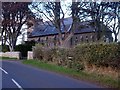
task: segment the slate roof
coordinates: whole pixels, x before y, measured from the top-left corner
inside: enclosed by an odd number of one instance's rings
[[[33,31],[30,33],[29,37],[40,37],[45,36],[58,34],[58,33],[57,29],[53,26],[45,25],[39,25],[35,26]],[[75,34],[86,33],[88,33],[95,32],[95,31],[94,27],[90,26],[85,27],[80,29],[76,29],[75,32]],[[70,30],[67,28],[70,28],[71,25],[70,24],[71,23],[69,19],[68,18],[64,21],[67,22],[68,20],[69,23],[68,22],[66,26],[67,30]],[[65,33],[65,30],[63,29],[61,29],[62,33]],[[80,24],[83,25],[88,22],[84,22]],[[109,28],[108,31],[110,31]],[[70,31],[68,31],[68,32],[69,32]]]
[[[37,36],[41,36],[53,34],[57,34],[57,30],[54,28],[56,27],[46,26],[43,28],[35,27],[34,30],[31,34],[31,36],[34,36],[32,37]]]

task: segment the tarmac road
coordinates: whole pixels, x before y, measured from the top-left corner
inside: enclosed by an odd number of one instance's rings
[[[0,72],[2,72],[2,88],[18,88],[22,90],[26,88],[102,88],[98,86],[91,83],[86,82],[78,80],[62,75],[52,72],[40,69],[38,69],[34,67],[27,65],[22,64],[20,61],[0,61],[1,64],[2,62],[2,65],[0,65]]]

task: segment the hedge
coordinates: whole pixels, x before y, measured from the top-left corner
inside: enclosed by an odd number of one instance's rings
[[[80,45],[75,48],[75,54],[74,58],[75,57],[77,61],[80,60],[82,60],[83,63],[84,61],[88,63],[89,64],[93,64],[97,66],[102,66],[109,67],[109,66],[113,68],[119,68],[120,64],[120,45],[116,43],[93,43],[95,44],[91,43],[93,44],[84,44]]]
[[[44,47],[40,44],[36,44],[36,45],[33,51],[34,53],[34,58],[38,60],[42,60],[47,62],[51,61],[49,62],[54,62],[55,64],[62,65],[64,61],[64,65],[68,62],[66,62],[69,52],[69,50],[62,48],[46,48]]]
[[[7,45],[2,45],[4,46],[0,45],[0,51],[5,52],[10,51],[9,48],[9,46]]]
[[[24,44],[17,45],[15,48],[15,51],[20,51],[22,56],[23,57],[27,57],[27,53],[28,51],[32,51],[32,46],[36,45],[35,44],[33,41],[31,42],[27,42]]]
[[[98,66],[96,67],[102,66],[107,67],[111,67],[115,69],[118,69],[120,65],[120,43],[87,43],[85,44],[81,44],[77,46],[74,48],[69,49],[61,48],[46,48],[38,44],[35,47],[34,52],[33,50],[35,58],[35,59],[42,60],[46,62],[52,62],[58,65],[61,65],[67,67],[72,68],[78,71],[81,70],[83,70],[85,68],[85,64],[90,64]]]

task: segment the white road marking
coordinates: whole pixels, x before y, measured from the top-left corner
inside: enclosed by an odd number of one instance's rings
[[[13,78],[12,80],[17,86],[20,90],[24,90],[23,89]]]
[[[13,78],[12,80],[17,86],[20,90],[24,90],[23,89]],[[9,73],[0,67],[0,71],[1,70],[6,74],[7,74]]]
[[[6,74],[7,74],[9,73],[0,67],[0,71],[1,70]]]

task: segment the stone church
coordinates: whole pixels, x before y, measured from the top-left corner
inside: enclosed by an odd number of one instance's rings
[[[33,26],[28,29],[28,41],[35,41],[36,43],[40,43],[45,46],[49,47],[53,47],[59,45],[58,34],[58,32],[55,27],[50,25],[46,22],[44,24],[39,20],[37,20],[33,25]],[[83,21],[85,22],[81,22],[76,30],[74,30],[74,35],[71,37],[70,38],[68,42],[67,41],[68,47],[76,46],[75,45],[83,43],[96,42],[97,42],[97,35],[95,29],[94,22],[92,21]],[[103,23],[104,33],[101,29],[101,41],[106,42],[111,42],[113,41],[112,32],[107,26],[106,28],[104,24]],[[71,26],[72,22],[72,18],[68,17],[70,18],[65,18],[64,21],[66,28],[69,30],[69,29]],[[64,28],[61,27],[62,34],[63,40],[65,36],[65,32]],[[66,31],[69,33],[71,31]]]

